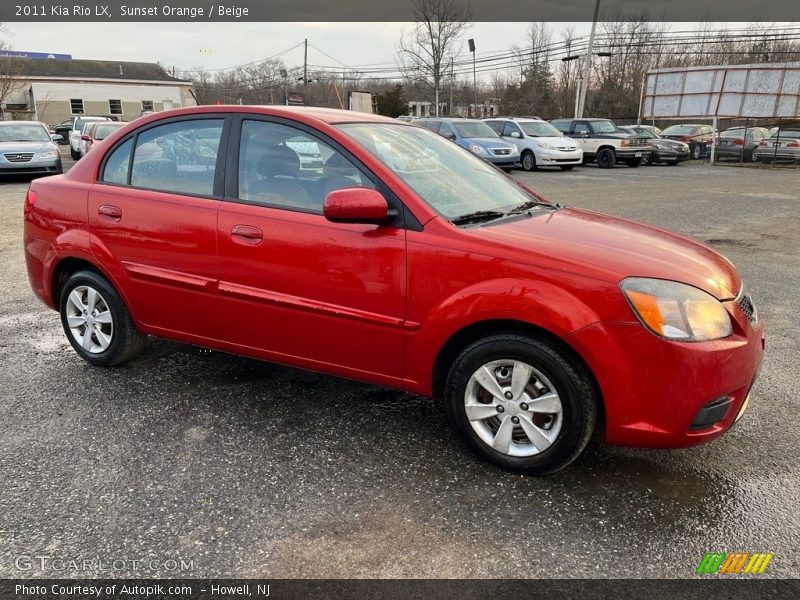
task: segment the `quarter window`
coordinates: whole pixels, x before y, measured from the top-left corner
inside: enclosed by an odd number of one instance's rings
[[[245,120],[242,125],[239,158],[238,181],[239,199],[250,202],[321,213],[325,197],[332,191],[352,187],[374,187],[370,180],[342,154],[318,138],[289,126],[261,121]]]
[[[84,114],[84,105],[82,99],[70,99],[70,106],[71,114]]]
[[[122,115],[123,113],[122,105],[121,100],[117,99],[109,99],[109,114],[114,115]]]
[[[101,180],[105,182],[119,184],[123,185],[128,183],[128,174],[130,158],[133,143],[132,138],[126,141],[115,149],[110,155],[106,161],[103,173]]]
[[[151,128],[140,133],[137,138],[130,181],[132,186],[193,195],[212,195],[218,153],[223,126],[223,119],[205,119],[173,122]]]

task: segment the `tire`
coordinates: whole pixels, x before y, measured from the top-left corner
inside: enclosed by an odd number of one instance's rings
[[[652,154],[643,154],[640,163],[643,166],[645,166],[653,164],[652,158]]]
[[[546,475],[564,468],[579,456],[593,436],[597,418],[597,400],[588,373],[552,344],[543,340],[514,334],[502,334],[485,338],[472,344],[459,355],[449,372],[445,388],[445,398],[450,422],[472,450],[482,458],[500,467],[533,475]],[[488,377],[489,383],[494,382],[499,394],[511,393],[515,372],[523,373],[524,387],[520,386],[519,400],[491,394],[475,377]],[[532,406],[538,406],[543,410],[532,410]],[[538,441],[534,445],[529,434]]]
[[[532,171],[537,170],[538,167],[534,153],[529,150],[527,150],[522,153],[521,159],[522,169],[525,171]]]
[[[691,159],[696,160],[700,159],[701,157],[702,151],[700,145],[695,143],[696,144],[691,145],[690,150],[690,155]]]
[[[575,165],[561,165],[560,168],[563,171],[570,171],[574,169],[575,167]]]
[[[92,365],[105,367],[120,364],[133,358],[144,349],[148,337],[137,329],[128,311],[119,295],[104,277],[92,271],[80,271],[69,278],[62,289],[59,305],[62,324],[66,335],[78,355]],[[90,326],[94,326],[87,341],[85,333]],[[102,320],[94,318],[100,315],[108,315]],[[86,314],[91,318],[87,325]],[[82,310],[87,308],[95,310]]]
[[[604,148],[598,152],[596,159],[597,164],[601,168],[613,168],[616,163],[616,155],[613,150],[608,148]]]
[[[73,160],[78,161],[80,158],[80,153],[75,151],[71,146],[70,149],[70,153],[71,157]]]
[[[749,161],[752,163],[754,163],[758,161],[758,159],[755,152],[755,149],[754,149],[750,151],[749,156]]]
[[[633,159],[627,160],[625,161],[628,167],[635,168],[639,167],[642,163],[642,158],[637,158],[639,159]]]

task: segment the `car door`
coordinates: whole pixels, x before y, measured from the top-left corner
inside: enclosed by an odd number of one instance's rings
[[[173,119],[140,129],[116,144],[102,162],[98,182],[90,191],[88,200],[89,224],[93,239],[93,251],[123,282],[122,288],[133,314],[147,326],[169,332],[216,339],[224,332],[218,318],[216,220],[224,184],[223,173],[224,153],[220,152],[227,130],[228,118],[218,115],[193,116]]]
[[[218,226],[220,284],[226,340],[261,351],[265,358],[336,373],[383,380],[401,378],[405,322],[406,286],[405,230],[399,226],[331,223],[322,215],[324,197],[333,190],[352,187],[378,188],[387,197],[389,192],[336,143],[303,126],[257,117],[244,117],[234,129],[230,143],[226,195],[219,211]],[[300,143],[306,148],[315,144],[324,166],[319,169],[304,169],[295,149]]]
[[[593,136],[593,132],[587,122],[581,121],[574,122],[569,136],[575,141],[585,154],[595,155],[597,151],[598,141]]]

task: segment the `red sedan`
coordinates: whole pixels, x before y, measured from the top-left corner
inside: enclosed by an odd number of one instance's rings
[[[744,412],[764,347],[764,328],[733,264],[705,245],[651,226],[549,203],[467,151],[426,130],[395,120],[346,111],[274,107],[207,106],[153,114],[121,128],[65,175],[33,181],[25,202],[25,252],[31,286],[44,303],[60,312],[65,334],[80,357],[97,366],[117,365],[140,353],[149,334],[443,398],[455,428],[478,454],[501,466],[538,474],[553,472],[575,460],[598,427],[610,444],[673,448],[706,442],[724,433]]]

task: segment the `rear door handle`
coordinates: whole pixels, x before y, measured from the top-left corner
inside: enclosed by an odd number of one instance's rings
[[[101,205],[98,209],[98,214],[114,221],[119,221],[122,216],[122,212],[120,208],[112,205]]]
[[[257,245],[261,243],[263,239],[263,234],[261,230],[255,227],[246,225],[235,225],[231,231],[232,238],[235,242],[246,245]]]

